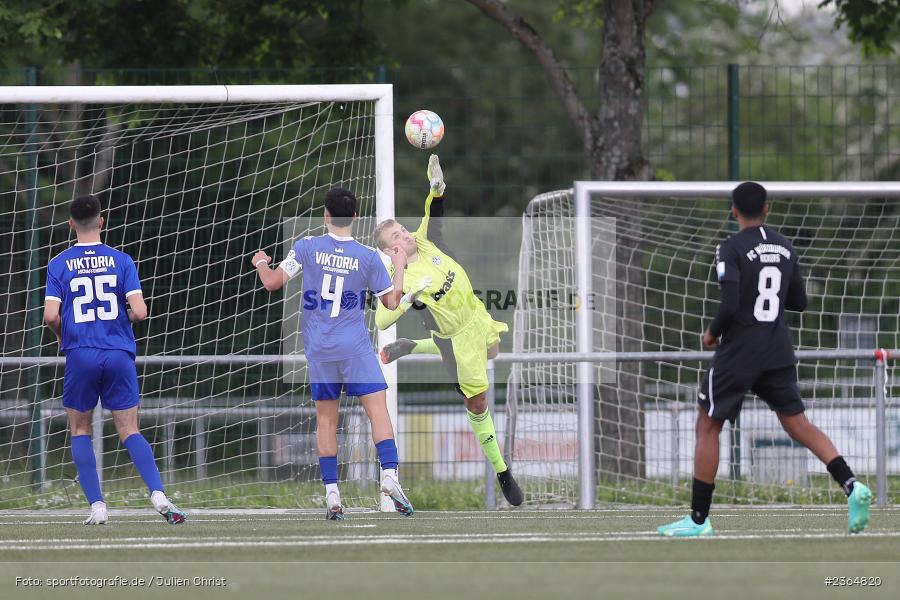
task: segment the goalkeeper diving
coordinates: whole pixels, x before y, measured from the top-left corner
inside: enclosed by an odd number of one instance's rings
[[[427,169],[430,191],[425,202],[425,214],[417,230],[412,233],[393,219],[384,220],[376,226],[374,236],[377,246],[392,259],[391,274],[404,263],[403,294],[399,305],[394,310],[380,304],[376,311],[376,324],[379,329],[389,328],[412,307],[421,317],[432,336],[421,340],[399,339],[381,350],[381,361],[387,364],[410,353],[439,354],[445,367],[456,384],[456,389],[463,395],[469,422],[483,452],[497,475],[504,496],[510,505],[519,506],[523,501],[523,494],[502,456],[486,398],[488,386],[487,361],[498,354],[500,333],[508,330],[507,325],[493,320],[474,291],[465,270],[455,259],[443,237],[442,226],[445,184],[438,156],[431,155]]]

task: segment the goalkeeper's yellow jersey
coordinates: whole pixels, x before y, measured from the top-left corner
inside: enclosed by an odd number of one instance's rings
[[[425,214],[418,229],[412,234],[416,242],[418,253],[418,259],[407,265],[404,277],[403,293],[408,293],[423,277],[430,277],[432,282],[418,297],[417,305],[411,310],[422,310],[419,305],[424,304],[428,314],[423,315],[426,325],[440,337],[449,338],[464,328],[480,312],[487,312],[481,300],[475,295],[470,281],[463,267],[428,238],[431,204],[433,197],[430,193],[426,200]],[[379,303],[376,310],[383,311],[388,310]],[[394,270],[391,264],[390,271],[392,278]]]

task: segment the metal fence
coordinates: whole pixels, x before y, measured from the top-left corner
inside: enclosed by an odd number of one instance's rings
[[[863,65],[767,66],[745,65],[688,66],[649,66],[646,71],[644,150],[659,179],[690,180],[900,180],[900,131],[895,125],[900,117],[900,64],[867,64]],[[585,179],[589,172],[577,133],[538,66],[457,65],[421,67],[413,66],[286,71],[274,69],[23,69],[0,71],[0,83],[11,85],[158,85],[236,83],[393,83],[395,91],[395,114],[398,124],[416,109],[427,107],[440,113],[447,126],[447,135],[439,148],[454,198],[454,208],[462,214],[520,214],[529,197],[571,181]],[[421,152],[399,152],[396,157],[398,214],[417,213],[424,165]],[[596,105],[596,66],[569,69],[587,106]],[[398,150],[406,145],[398,126],[395,140]]]
[[[646,153],[660,178],[689,181],[747,178],[789,180],[900,180],[900,83],[900,64],[875,65],[771,67],[746,66],[648,67],[644,135]],[[450,67],[394,67],[293,72],[273,70],[197,70],[59,69],[0,71],[0,83],[26,85],[68,84],[135,85],[228,83],[314,83],[387,82],[395,85],[395,120],[399,123],[414,110],[425,106],[441,113],[449,129],[439,148],[453,195],[453,211],[463,214],[521,214],[529,197],[585,177],[589,171],[578,138],[540,68],[467,65]],[[424,155],[406,148],[400,127],[396,127],[397,214],[419,214]],[[9,312],[27,312],[36,323],[40,306],[28,300],[28,291],[40,287],[28,279],[35,270],[15,269],[3,294]],[[419,389],[406,393],[407,404],[420,403],[435,413],[457,404],[454,393]],[[593,89],[596,67],[574,68],[570,72],[581,90]],[[33,227],[29,215],[19,209],[15,223],[0,223],[0,228],[25,234]],[[30,386],[40,385],[37,368],[22,372],[23,382],[15,387],[27,396]],[[17,327],[5,331],[3,348],[16,347],[11,340],[22,336]],[[506,386],[500,382],[493,388],[499,403],[505,402]],[[37,256],[36,271],[44,269],[49,256]],[[214,341],[199,351],[214,354]],[[596,98],[588,90],[585,104],[592,105]],[[263,366],[250,376],[262,377]],[[8,354],[3,360],[24,360]],[[431,395],[426,403],[420,400],[426,392]],[[213,381],[222,372],[211,370]]]
[[[162,447],[162,472],[170,482],[174,467],[176,437],[173,418],[199,423],[192,431],[195,477],[198,481],[207,478],[206,438],[209,427],[230,417],[257,424],[250,436],[255,437],[258,450],[256,469],[258,481],[277,480],[279,466],[274,459],[275,418],[292,412],[310,419],[315,411],[309,406],[274,406],[244,398],[235,404],[221,398],[218,407],[200,403],[194,406],[173,406],[165,399],[157,398],[143,405],[145,417],[167,418],[162,439],[156,442]],[[866,459],[874,464],[875,489],[878,507],[889,504],[888,439],[889,361],[900,355],[900,350],[801,350],[796,353],[801,363],[842,360],[869,361],[873,375],[866,385],[871,385],[871,399],[854,405],[872,411],[874,415],[875,445]],[[578,405],[574,407],[559,404],[559,412],[575,414],[569,433],[577,442],[577,453],[568,459],[578,492],[571,503],[582,509],[595,508],[598,495],[597,476],[601,450],[596,433],[600,386],[590,383],[592,393],[578,396]],[[495,366],[501,364],[526,364],[571,363],[588,364],[642,362],[688,363],[705,362],[712,358],[713,352],[557,352],[553,353],[506,353],[488,362],[489,387],[487,397],[490,409],[496,410]],[[266,364],[305,365],[304,356],[255,355],[217,356],[146,356],[137,358],[139,365],[176,366],[211,363],[233,367]],[[669,477],[647,469],[645,481],[667,483],[676,489],[680,481],[678,447],[693,446],[693,430],[687,429],[676,433]],[[60,357],[0,358],[0,368],[54,367],[65,363]],[[399,413],[402,418],[422,411],[464,414],[462,403],[418,406],[401,402]],[[474,461],[484,463],[484,507],[488,510],[497,509],[498,503],[495,475],[490,465],[479,457]],[[40,453],[46,454],[49,427],[53,420],[64,421],[62,409],[48,408],[41,413]],[[402,368],[414,368],[418,364],[440,362],[436,356],[412,355],[401,359]],[[688,413],[693,418],[696,408],[692,397],[672,404],[673,414]],[[14,409],[0,412],[4,421],[29,418],[30,410],[23,408],[20,416]],[[402,447],[404,439],[435,432],[419,431],[412,427],[397,432]],[[507,421],[506,426],[498,425],[498,435],[508,450],[511,443]],[[817,397],[806,401],[810,409],[828,399]],[[102,411],[95,412],[95,427],[102,431]],[[435,462],[423,466],[433,473],[442,466]],[[95,448],[100,470],[103,466],[103,451]],[[507,457],[514,470],[518,467],[516,455]],[[771,456],[769,461],[785,460],[784,456]],[[349,410],[361,413],[360,407],[354,406]],[[45,480],[47,472],[41,471],[41,481]],[[647,439],[648,446],[659,440]],[[733,464],[726,468],[733,473]]]

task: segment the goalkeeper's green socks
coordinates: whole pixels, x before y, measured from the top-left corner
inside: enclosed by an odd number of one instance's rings
[[[467,415],[472,429],[480,445],[485,456],[490,462],[495,472],[500,473],[506,471],[508,467],[503,459],[496,436],[494,425],[490,414],[488,410],[481,414],[477,415],[467,410]]]
[[[411,352],[414,354],[432,354],[439,355],[440,352],[433,338],[429,338],[417,340],[412,340],[415,344]]]

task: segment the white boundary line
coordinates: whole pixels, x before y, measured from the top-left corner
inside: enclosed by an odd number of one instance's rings
[[[587,534],[582,536],[539,534],[530,534],[434,536],[393,535],[389,536],[347,536],[343,537],[315,536],[275,539],[249,539],[245,540],[207,539],[174,542],[168,541],[139,541],[120,543],[106,541],[96,542],[81,539],[76,543],[64,543],[60,540],[25,544],[3,544],[2,551],[42,551],[152,549],[235,548],[268,547],[289,547],[302,548],[313,547],[373,545],[396,545],[415,544],[426,545],[540,543],[588,543],[646,541],[672,543],[673,538],[663,538],[655,532],[642,531],[628,535],[617,533],[607,535],[597,534]],[[683,540],[704,540],[711,543],[717,540],[798,540],[847,539],[849,534],[833,532],[823,533],[753,533],[745,534],[728,532],[705,538],[679,538]],[[861,535],[854,539],[883,538],[900,538],[900,532],[872,532]]]
[[[633,513],[645,514],[649,516],[686,512],[686,506],[646,506],[624,505],[622,507],[585,510],[564,509],[542,510],[460,511],[441,511],[417,510],[416,515],[452,516],[458,518],[582,518]],[[844,505],[714,505],[713,514],[719,516],[727,514],[742,515],[749,513],[764,513],[808,515],[843,513],[848,509]],[[279,516],[319,515],[323,510],[318,508],[266,509],[222,509],[194,508],[189,510],[190,515],[270,517]],[[45,518],[82,516],[88,512],[88,507],[74,509],[12,509],[0,510],[0,518]],[[123,516],[130,515],[137,516],[156,515],[149,507],[145,509],[138,508],[110,509],[109,514]],[[344,511],[354,515],[367,516],[379,515],[380,511],[364,508],[351,508]],[[900,504],[873,510],[881,514],[900,512]]]
[[[601,516],[595,515],[566,517],[560,516],[549,516],[545,517],[529,516],[516,517],[506,516],[494,516],[474,517],[451,519],[461,521],[469,520],[544,521],[583,521],[634,519],[666,519],[684,516],[684,511],[679,512],[659,513],[644,515],[613,515]],[[0,520],[0,527],[64,525],[80,525],[84,519],[80,518],[48,521],[27,521],[21,522]],[[317,514],[316,516],[286,516],[278,518],[255,518],[242,521],[269,522],[316,522],[325,520]],[[149,516],[145,519],[121,519],[112,514],[110,524],[163,524],[157,517]],[[800,513],[779,515],[779,517],[843,517],[843,513]],[[235,519],[199,518],[189,517],[189,523],[235,523]],[[449,517],[423,516],[417,512],[413,522],[429,521],[447,521]],[[733,514],[712,514],[714,520],[747,518],[747,515]],[[375,527],[375,523],[364,525],[356,525],[345,523],[339,527]],[[386,519],[371,519],[364,516],[356,516],[352,519],[382,522]],[[387,516],[388,520],[395,517]]]
[[[661,537],[654,531],[616,532],[569,532],[553,533],[515,532],[495,533],[487,535],[475,533],[447,534],[402,534],[392,533],[380,535],[342,535],[338,532],[334,535],[269,535],[239,536],[159,536],[148,540],[146,536],[134,537],[123,537],[104,541],[104,543],[135,542],[165,543],[170,542],[252,542],[256,541],[281,542],[354,539],[365,540],[387,538],[402,538],[412,543],[419,541],[437,538],[446,539],[480,539],[486,537],[495,539],[516,538],[528,538],[536,536],[569,541],[598,537],[622,537],[626,538],[647,536]],[[796,535],[809,536],[822,535],[844,537],[850,535],[837,532],[832,528],[790,528],[786,529],[732,530],[718,530],[716,535],[730,537],[745,535],[768,537],[776,537]],[[79,543],[84,543],[91,540],[86,538],[71,537],[67,538],[28,538],[3,540],[12,544],[26,544],[49,545]],[[900,536],[900,532],[878,531],[872,533],[878,536]],[[341,523],[336,531],[344,529],[345,525]]]
[[[417,512],[413,522],[454,520],[459,521],[581,521],[651,519],[677,518],[684,515],[685,509],[670,509],[672,510],[640,511],[636,514],[620,511],[598,514],[594,511],[582,511],[565,514],[552,514],[529,512],[472,512],[468,513],[436,512]],[[235,513],[212,511],[191,511],[189,519],[190,523],[237,523],[250,521],[265,522],[316,522],[322,520],[321,510],[305,512],[297,511],[271,513],[259,513],[245,514],[239,511]],[[81,511],[61,513],[54,515],[0,514],[0,527],[80,524],[84,515]],[[776,518],[787,518],[844,517],[847,509],[823,510],[814,511],[794,510],[740,511],[715,512],[712,516],[714,520],[727,519],[745,519],[751,516],[770,516]],[[111,510],[110,515],[112,524],[150,524],[159,522],[158,516],[150,511],[130,510]],[[352,519],[371,523],[389,520],[397,517],[370,511],[352,513]],[[887,516],[900,514],[900,509],[880,509],[872,511],[877,515]],[[236,521],[235,517],[245,517]]]

